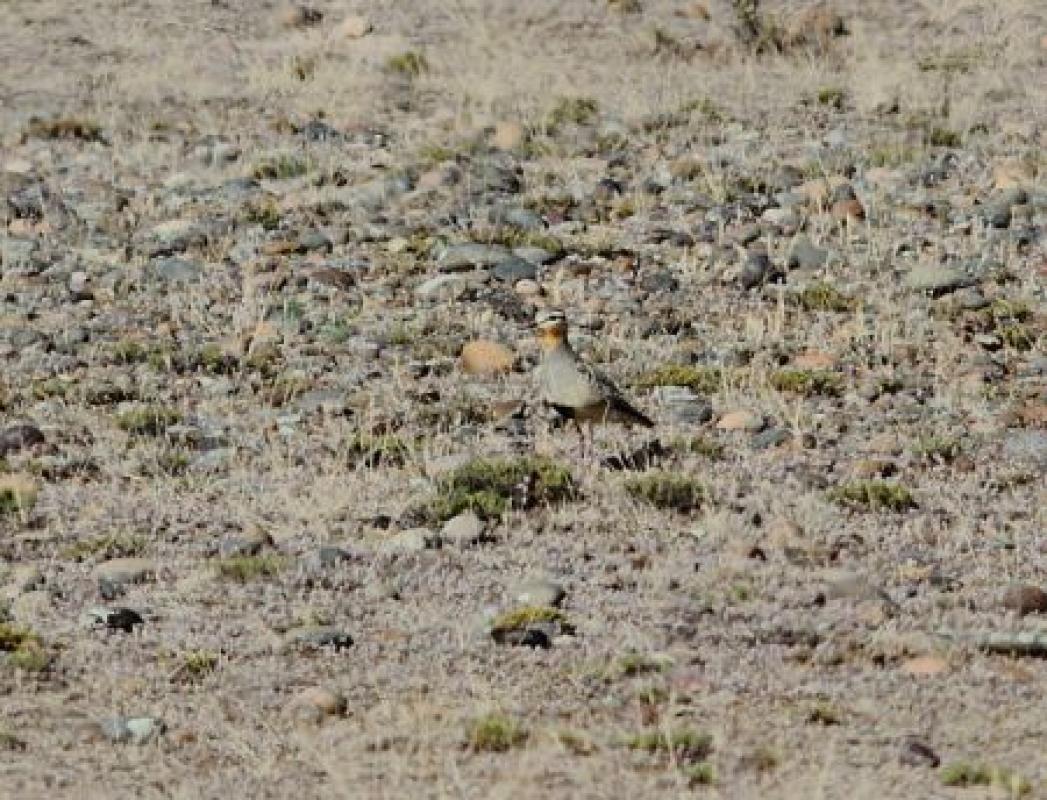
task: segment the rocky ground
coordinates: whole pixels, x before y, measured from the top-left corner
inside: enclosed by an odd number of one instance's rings
[[[4,797],[959,797],[1043,795],[1047,630],[1044,472],[1047,468],[1047,6],[1034,2],[842,2],[833,6],[637,0],[252,3],[7,0],[0,25],[0,780]],[[552,305],[569,312],[576,347],[659,423],[653,431],[599,429],[594,457],[534,399],[534,311]]]

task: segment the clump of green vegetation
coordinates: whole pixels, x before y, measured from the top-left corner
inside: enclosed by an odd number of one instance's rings
[[[693,764],[704,761],[711,753],[713,748],[713,737],[709,734],[692,729],[686,728],[670,731],[651,731],[637,734],[627,739],[626,746],[631,749],[653,754],[662,754],[684,764]]]
[[[177,476],[185,474],[188,469],[191,462],[191,456],[185,449],[179,448],[167,450],[157,456],[157,464],[160,474],[170,476]]]
[[[638,388],[649,388],[663,386],[681,386],[689,388],[696,392],[704,394],[713,394],[721,388],[724,380],[724,373],[722,369],[717,367],[699,367],[683,365],[664,365],[642,374],[633,384]]]
[[[964,762],[955,762],[942,768],[940,775],[943,785],[952,787],[991,786],[1003,789],[1009,793],[1011,797],[1019,797],[1027,794],[1033,789],[1028,779],[1013,771],[999,766]]]
[[[696,114],[709,122],[717,123],[726,121],[728,118],[727,114],[708,96],[704,96],[699,98],[694,98],[685,102],[679,107],[679,113],[690,116]]]
[[[863,480],[843,484],[831,490],[829,494],[830,499],[841,505],[874,511],[885,510],[895,512],[901,512],[916,507],[916,502],[910,490],[899,484],[877,480]]]
[[[855,310],[859,304],[857,300],[841,292],[830,284],[823,282],[816,282],[805,287],[797,297],[797,301],[802,308],[807,311],[821,311],[843,313]]]
[[[675,450],[686,453],[699,455],[713,461],[718,461],[724,459],[725,448],[722,443],[703,436],[696,436],[674,441],[670,447]]]
[[[123,365],[127,365],[141,363],[147,359],[148,351],[142,343],[133,339],[123,339],[113,344],[110,353],[111,360],[114,364]]]
[[[634,498],[657,508],[673,510],[684,513],[697,509],[707,500],[707,493],[705,487],[695,479],[690,477],[661,471],[654,471],[643,475],[630,478],[625,483],[625,489]]]
[[[962,142],[962,137],[958,132],[938,126],[934,126],[927,132],[927,141],[928,145],[935,147],[956,148],[961,146]]]
[[[313,386],[313,382],[308,376],[291,372],[274,376],[263,385],[259,394],[263,401],[275,407],[283,407],[307,392]]]
[[[477,459],[469,462],[438,480],[437,495],[424,509],[424,515],[432,522],[440,523],[466,510],[471,510],[485,519],[498,518],[511,507],[524,510],[540,506],[563,503],[573,498],[576,492],[575,483],[568,469],[547,458],[539,457]]]
[[[27,743],[6,729],[0,729],[0,751],[14,752],[17,751],[25,751],[27,748]]]
[[[84,141],[103,141],[102,130],[101,126],[92,120],[73,117],[60,117],[46,120],[35,118],[31,119],[23,135],[23,139],[35,138],[55,140],[62,139],[74,139]]]
[[[918,59],[917,66],[922,72],[930,72],[963,73],[967,72],[977,63],[984,60],[986,56],[984,49],[976,47],[957,48],[950,52],[929,54]]]
[[[819,89],[817,93],[817,101],[819,105],[826,106],[836,110],[842,110],[846,99],[846,93],[843,88],[835,86],[827,86]]]
[[[636,699],[639,703],[650,706],[661,705],[669,701],[670,696],[668,690],[661,686],[651,685],[639,688],[636,694]]]
[[[429,72],[430,66],[424,54],[416,51],[407,51],[390,56],[385,63],[386,69],[391,73],[412,79]]]
[[[639,653],[629,653],[620,657],[613,662],[610,672],[610,676],[631,677],[647,674],[664,672],[670,668],[673,662],[670,657],[663,655],[654,655]]]
[[[216,669],[219,659],[218,654],[205,650],[195,650],[184,653],[181,658],[180,673],[190,680],[199,680]]]
[[[145,537],[129,534],[108,534],[80,540],[64,548],[61,552],[63,557],[77,562],[93,557],[103,560],[116,558],[137,556],[145,552],[147,543]]]
[[[298,80],[304,82],[313,78],[316,72],[318,66],[318,62],[317,58],[308,56],[295,55],[291,61],[290,70],[292,75]]]
[[[125,411],[119,414],[116,421],[119,428],[133,435],[160,436],[169,427],[181,421],[182,415],[175,409],[166,406],[154,405],[145,405]]]
[[[567,124],[584,125],[593,122],[599,111],[599,105],[595,98],[587,96],[560,96],[556,101],[546,116],[546,128],[553,131]]]
[[[39,672],[44,670],[51,661],[43,646],[39,637],[31,629],[0,621],[0,652],[7,652],[6,661],[8,665],[25,672]]]
[[[22,474],[13,473],[0,475],[0,518],[13,514],[24,514],[33,508],[36,502],[38,494],[37,484],[27,476]]]
[[[267,179],[272,180],[281,180],[299,177],[307,173],[310,168],[310,164],[304,157],[289,153],[278,153],[263,158],[254,165],[251,171],[251,176],[257,180]]]
[[[694,764],[685,765],[681,771],[691,787],[712,785],[716,780],[716,775],[714,767],[709,763],[704,761]]]
[[[526,247],[535,247],[543,249],[553,254],[558,255],[564,252],[564,246],[558,238],[540,231],[527,230],[508,225],[499,225],[484,231],[481,235],[476,237],[478,241],[487,244],[499,244],[509,248]]]
[[[1036,337],[1029,327],[1018,323],[1004,324],[997,328],[997,334],[1007,347],[1023,352],[1031,350],[1034,346],[1036,342]]]
[[[193,370],[212,375],[229,375],[235,373],[239,367],[239,360],[235,354],[226,351],[217,343],[207,343],[190,355],[188,366]]]
[[[778,391],[786,392],[808,396],[822,395],[835,397],[841,394],[843,386],[842,377],[834,373],[821,370],[811,370],[787,368],[778,370],[771,374],[770,379],[771,386]]]
[[[596,751],[596,745],[590,737],[584,733],[565,729],[560,729],[555,732],[555,736],[558,742],[570,753],[577,756],[585,756],[590,755]]]
[[[898,144],[885,144],[868,149],[868,166],[892,168],[912,163],[920,157],[920,150],[910,145]]]
[[[766,745],[760,745],[747,754],[742,757],[741,761],[749,768],[758,772],[770,772],[777,768],[781,762],[781,757],[778,751]]]
[[[529,737],[529,732],[522,724],[511,717],[501,713],[490,713],[471,721],[467,727],[466,742],[468,748],[475,752],[504,752],[523,745]]]
[[[827,700],[819,700],[809,711],[806,719],[808,723],[832,726],[840,724],[841,720],[841,714],[838,708]]]
[[[42,379],[36,380],[32,383],[31,390],[32,397],[37,400],[44,400],[52,398],[62,398],[68,395],[71,387],[68,382],[56,377]]]
[[[402,466],[407,460],[411,452],[411,446],[405,441],[399,437],[391,434],[381,435],[374,435],[361,432],[353,436],[345,447],[349,463],[354,466],[361,465],[371,469],[380,466]]]
[[[558,609],[546,606],[522,606],[503,613],[494,620],[491,625],[491,637],[498,641],[505,639],[511,633],[524,630],[535,625],[553,624],[563,634],[572,635],[575,629],[565,613]]]
[[[944,463],[951,463],[963,452],[960,440],[954,437],[932,436],[926,436],[917,440],[913,448],[914,455],[923,460]]]
[[[608,7],[613,11],[624,14],[635,14],[643,11],[643,6],[640,0],[607,0]]]
[[[271,554],[248,556],[233,556],[218,560],[216,566],[219,576],[242,583],[262,578],[268,578],[276,576],[285,567],[285,559],[278,555]]]
[[[245,207],[242,213],[242,218],[244,222],[261,225],[267,231],[275,230],[280,227],[281,213],[278,205],[274,198],[268,197],[263,200],[249,202]]]
[[[39,643],[39,638],[31,629],[19,626],[6,622],[0,622],[0,651],[11,652],[29,644],[34,642]]]

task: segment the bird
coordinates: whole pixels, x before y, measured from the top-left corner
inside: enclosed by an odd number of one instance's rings
[[[628,402],[611,380],[582,361],[569,343],[567,318],[563,311],[554,309],[538,311],[536,318],[537,337],[543,356],[537,370],[537,378],[541,399],[564,417],[575,422],[581,431],[583,423],[589,426],[596,423],[617,423],[652,428],[656,423]]]

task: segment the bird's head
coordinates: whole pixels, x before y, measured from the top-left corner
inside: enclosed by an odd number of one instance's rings
[[[556,309],[542,309],[536,316],[537,338],[542,349],[546,351],[551,350],[559,346],[566,340],[568,327],[566,316],[563,311]]]

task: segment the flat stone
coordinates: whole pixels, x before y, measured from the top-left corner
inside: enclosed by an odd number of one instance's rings
[[[440,540],[462,547],[466,547],[474,545],[482,541],[485,530],[484,524],[474,512],[466,511],[448,520],[442,527],[440,533]]]
[[[1047,592],[1037,586],[1026,584],[1013,584],[1004,591],[1001,600],[1001,607],[1017,612],[1021,617],[1029,614],[1041,614],[1047,612]]]
[[[506,374],[511,371],[514,361],[514,354],[505,346],[489,340],[476,340],[466,344],[463,348],[461,355],[461,362],[463,370],[468,374],[478,376],[490,376]]]
[[[173,283],[189,283],[199,279],[203,271],[202,266],[195,262],[176,257],[155,259],[149,266],[151,273],[161,280]]]
[[[362,38],[372,31],[373,25],[367,18],[360,15],[349,15],[340,22],[337,28],[337,34],[343,38],[352,40]]]
[[[505,246],[477,243],[466,243],[450,246],[438,257],[437,262],[438,269],[442,272],[460,272],[474,270],[478,268],[490,268],[506,260],[511,256],[511,252]]]
[[[132,632],[134,626],[144,624],[144,620],[138,612],[132,609],[124,607],[117,607],[99,606],[88,609],[84,614],[84,618],[90,626],[99,626],[115,630],[121,630],[128,633]]]
[[[98,726],[104,737],[114,743],[123,744],[144,745],[157,739],[166,732],[166,726],[163,721],[153,717],[115,717],[99,721]]]
[[[45,443],[45,436],[38,427],[30,423],[23,422],[8,426],[0,432],[0,457],[4,457],[14,452]]]
[[[428,529],[422,528],[413,528],[400,531],[383,541],[380,546],[381,552],[389,554],[394,553],[406,553],[419,552],[432,547],[437,547],[440,541],[438,536]]]
[[[92,572],[94,578],[99,582],[104,581],[117,584],[129,584],[140,583],[155,577],[156,568],[154,562],[148,559],[133,557],[112,559],[97,565]]]
[[[976,279],[954,268],[941,266],[914,267],[905,278],[905,287],[918,292],[926,292],[934,296],[940,296],[977,283]]]
[[[331,625],[316,625],[295,628],[285,633],[284,639],[286,646],[302,646],[318,648],[329,647],[337,651],[351,647],[354,642],[352,636],[341,629]]]
[[[797,236],[789,249],[786,261],[787,269],[814,270],[820,269],[827,263],[829,256],[829,250],[817,246],[805,235]]]
[[[717,422],[716,427],[722,430],[733,431],[745,431],[756,433],[763,429],[766,423],[763,416],[755,412],[745,409],[740,409],[725,413]]]
[[[328,717],[335,717],[344,716],[348,707],[348,703],[344,695],[334,690],[320,686],[312,686],[303,690],[288,703],[286,711],[300,721],[318,724]]]
[[[536,278],[537,268],[535,264],[524,258],[513,255],[494,266],[492,276],[497,280],[507,283],[515,283],[521,280],[532,280]]]
[[[512,592],[513,600],[521,605],[528,606],[559,607],[562,603],[566,596],[566,591],[562,585],[553,580],[542,578],[533,578],[524,581],[513,588]]]

